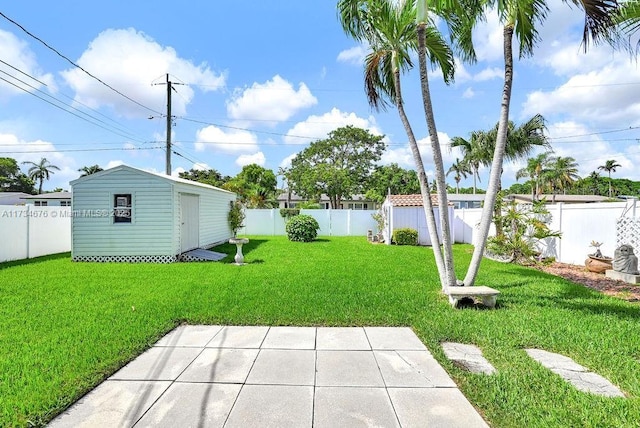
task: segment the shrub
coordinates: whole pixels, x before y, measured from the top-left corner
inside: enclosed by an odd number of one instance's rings
[[[285,220],[286,221],[290,218],[296,216],[300,214],[300,209],[294,208],[284,208],[280,209],[280,214]]]
[[[230,204],[230,209],[228,215],[228,222],[233,234],[233,237],[236,237],[237,233],[240,228],[244,227],[243,223],[245,219],[245,213],[243,209],[243,205],[238,201],[231,201]]]
[[[401,228],[393,230],[392,241],[398,245],[418,245],[418,234],[417,230],[410,228]]]
[[[286,231],[290,241],[303,242],[310,242],[316,238],[319,225],[314,217],[302,214],[293,217],[286,223]]]

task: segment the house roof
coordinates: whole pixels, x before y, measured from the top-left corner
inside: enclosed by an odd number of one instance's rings
[[[115,167],[92,174],[84,176],[70,182],[72,186],[80,182],[94,179],[98,177],[111,174],[120,171],[128,171],[141,174],[146,175],[176,183],[179,183],[193,186],[214,189],[223,192],[233,194],[233,192],[206,184],[190,180],[154,172],[147,171],[125,165],[120,165]]]
[[[47,193],[36,195],[29,195],[21,198],[23,199],[36,200],[46,199],[49,200],[58,200],[71,199],[72,193],[64,191],[62,192],[55,192]]]
[[[423,200],[421,194],[410,194],[408,195],[388,195],[387,199],[393,206],[400,207],[412,207],[423,206]],[[432,206],[438,206],[438,200],[436,194],[431,194],[431,200]]]
[[[555,197],[555,202],[570,203],[585,203],[602,202],[610,200],[608,197],[596,195],[569,195],[557,194]],[[506,198],[520,202],[532,202],[532,194],[511,194]],[[538,196],[539,200],[545,199],[549,203],[554,200],[552,194],[543,194]]]
[[[0,192],[0,205],[16,205],[20,204],[24,205],[23,197],[32,196],[23,192]]]

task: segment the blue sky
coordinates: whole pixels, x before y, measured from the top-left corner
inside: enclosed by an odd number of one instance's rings
[[[323,0],[309,2],[288,0],[195,2],[188,3],[127,1],[89,2],[68,1],[48,2],[23,1],[4,4],[0,11],[78,65],[136,102],[131,101],[104,86],[1,16],[0,25],[0,77],[22,87],[26,92],[0,80],[0,154],[22,161],[37,161],[43,156],[61,168],[43,188],[69,188],[68,182],[78,177],[78,168],[96,163],[105,169],[122,163],[148,170],[164,171],[166,93],[165,74],[176,84],[172,99],[174,153],[171,166],[174,173],[195,167],[214,168],[226,175],[236,175],[245,164],[256,163],[276,171],[312,141],[325,137],[330,130],[350,124],[385,135],[388,148],[381,162],[395,162],[408,169],[413,166],[405,134],[395,109],[375,113],[367,104],[362,81],[362,60],[367,48],[346,37],[336,19],[336,1]],[[553,147],[557,155],[575,157],[583,177],[611,158],[623,165],[613,176],[640,180],[640,144],[640,74],[637,63],[625,53],[616,53],[606,46],[592,48],[585,55],[580,45],[582,14],[554,0],[533,58],[517,60],[510,118],[519,124],[539,112],[546,118]],[[431,72],[431,86],[438,129],[447,167],[461,154],[448,150],[449,138],[491,128],[498,121],[503,74],[502,33],[496,15],[492,15],[474,32],[478,63],[458,65],[455,83],[446,87],[437,71]],[[406,109],[421,145],[426,169],[432,170],[417,73],[403,75]],[[505,164],[503,183],[510,185],[522,164]],[[14,76],[39,89],[24,87]],[[483,171],[480,187],[484,187],[488,171]],[[461,184],[471,186],[471,178]],[[38,79],[31,79],[15,69]]]

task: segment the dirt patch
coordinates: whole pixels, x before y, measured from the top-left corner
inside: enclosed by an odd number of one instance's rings
[[[610,279],[603,274],[594,273],[586,270],[585,266],[574,265],[562,263],[552,263],[551,265],[541,266],[535,266],[536,269],[564,278],[573,282],[601,292],[605,294],[617,297],[629,301],[640,301],[640,286],[631,284],[621,281]]]

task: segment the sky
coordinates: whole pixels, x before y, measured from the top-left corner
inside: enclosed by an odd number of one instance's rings
[[[247,164],[255,163],[276,172],[307,146],[340,126],[353,125],[383,136],[388,148],[379,163],[414,168],[407,137],[394,107],[380,112],[370,109],[364,92],[363,59],[369,49],[346,36],[337,20],[336,0],[193,1],[182,4],[162,0],[151,2],[114,0],[97,2],[63,0],[54,2],[26,0],[2,4],[0,20],[0,156],[17,159],[26,173],[25,161],[37,162],[44,157],[60,168],[43,187],[70,189],[69,182],[79,177],[78,169],[96,164],[105,169],[121,164],[164,173],[166,155],[167,73],[172,87],[172,174],[191,169],[213,169],[233,177]],[[640,121],[640,73],[638,62],[624,52],[615,52],[608,46],[590,46],[586,55],[581,44],[583,14],[557,0],[549,0],[550,10],[532,58],[516,59],[510,117],[517,125],[540,113],[546,119],[550,141],[556,156],[573,156],[578,163],[580,176],[586,176],[611,158],[621,165],[612,177],[640,180]],[[468,138],[472,131],[490,129],[498,122],[503,80],[502,30],[495,12],[474,30],[474,43],[478,59],[474,65],[457,61],[455,82],[446,86],[438,69],[429,73],[433,104],[446,170],[461,154],[448,146],[452,137]],[[417,70],[402,75],[405,108],[419,142],[428,175],[433,171]],[[509,186],[526,161],[504,164],[503,186]],[[479,186],[484,188],[489,172],[483,169]],[[471,187],[471,177],[460,184]],[[454,186],[453,176],[447,177],[448,184]]]

